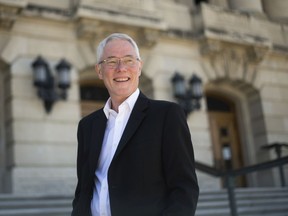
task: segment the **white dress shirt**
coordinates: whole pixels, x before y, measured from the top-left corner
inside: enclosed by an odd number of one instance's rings
[[[108,181],[107,178],[108,170],[121,138],[132,110],[139,95],[140,92],[138,88],[134,93],[127,98],[118,108],[118,113],[111,109],[111,98],[108,99],[103,110],[108,120],[107,123],[104,137],[101,152],[99,157],[98,164],[95,174],[95,185],[93,193],[93,198],[91,202],[91,208],[92,216],[111,216]]]

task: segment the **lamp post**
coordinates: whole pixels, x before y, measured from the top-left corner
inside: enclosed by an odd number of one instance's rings
[[[186,116],[191,112],[195,110],[199,110],[201,107],[200,100],[203,96],[202,83],[201,79],[194,74],[192,76],[189,81],[189,87],[187,90],[186,87],[185,80],[183,76],[177,72],[175,72],[175,73],[171,80],[172,84],[173,84],[174,96],[177,100],[180,105],[184,110],[186,114]]]
[[[46,113],[50,113],[55,102],[60,99],[65,100],[67,99],[67,90],[70,86],[70,73],[71,65],[67,61],[63,59],[57,64],[55,68],[57,72],[57,87],[56,84],[55,79],[53,76],[50,68],[46,61],[39,55],[36,60],[32,63],[34,84],[38,91],[38,96],[43,100],[44,106]]]

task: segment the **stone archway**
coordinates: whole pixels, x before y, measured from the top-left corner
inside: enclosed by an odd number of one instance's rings
[[[232,110],[230,116],[232,115],[235,120],[232,124],[236,124],[234,128],[236,131],[233,136],[235,136],[239,145],[236,152],[236,157],[239,157],[236,162],[238,168],[258,163],[264,160],[269,160],[269,155],[260,148],[267,143],[266,128],[262,107],[261,98],[258,91],[253,86],[242,81],[234,81],[227,79],[219,79],[210,82],[206,85],[205,94],[209,97],[223,99],[226,104],[232,104]],[[257,173],[247,176],[247,186],[258,186],[262,184],[263,178],[260,176],[267,175],[269,171]],[[220,132],[218,131],[212,131],[211,134],[213,140],[213,134]],[[210,129],[214,129],[210,119]],[[221,117],[226,118],[224,122],[227,122],[227,117]],[[273,181],[272,177],[270,181]]]

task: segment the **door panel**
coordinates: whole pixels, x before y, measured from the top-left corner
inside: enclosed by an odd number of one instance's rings
[[[212,138],[215,167],[219,169],[225,169],[226,165],[223,156],[223,149],[226,147],[230,147],[231,151],[231,157],[232,155],[231,162],[232,168],[235,169],[243,167],[242,151],[239,140],[237,127],[236,120],[234,113],[230,112],[209,112],[209,117],[211,133]],[[242,187],[246,185],[244,177],[238,177],[236,180],[236,186]]]

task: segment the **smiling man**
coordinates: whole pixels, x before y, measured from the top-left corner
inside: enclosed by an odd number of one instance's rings
[[[99,78],[103,80],[105,85],[108,90],[110,97],[103,108],[85,117],[79,122],[77,135],[78,141],[77,170],[78,181],[73,202],[72,216],[193,216],[196,208],[199,192],[195,171],[193,150],[190,133],[183,110],[176,104],[171,102],[152,100],[143,95],[138,88],[139,80],[143,63],[140,57],[138,46],[132,38],[125,34],[115,33],[104,39],[97,48],[97,58],[96,71]]]
[[[106,87],[107,88],[111,98],[111,104],[113,109],[118,113],[118,108],[121,103],[128,98],[131,94],[135,92],[138,87],[139,81],[139,76],[141,75],[142,61],[140,60],[139,51],[134,49],[133,45],[134,44],[126,40],[118,39],[114,39],[112,38],[107,40],[106,45],[103,49],[104,44],[100,44],[97,52],[102,53],[101,58],[102,59],[96,66],[96,71],[98,74],[99,78],[103,80]]]

